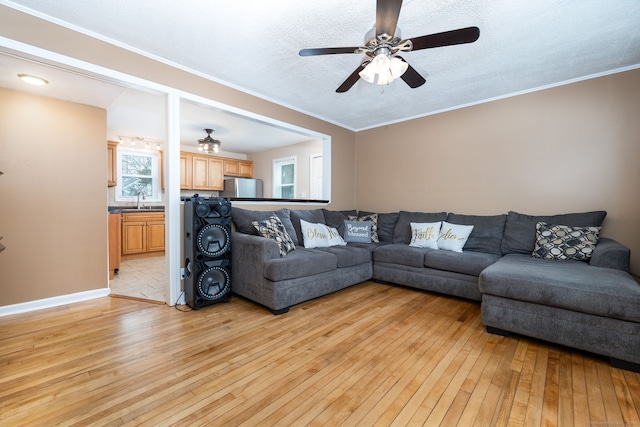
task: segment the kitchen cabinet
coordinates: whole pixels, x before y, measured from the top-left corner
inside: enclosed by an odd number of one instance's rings
[[[188,190],[192,189],[192,157],[193,157],[190,153],[182,152],[180,154],[180,188]]]
[[[224,173],[223,168],[224,164],[222,158],[207,155],[203,155],[181,152],[180,159],[180,165],[181,189],[192,190],[219,191],[224,189],[224,184],[223,177]]]
[[[252,178],[253,176],[253,161],[244,160],[230,159],[224,158],[224,175],[227,176],[237,177]]]
[[[117,185],[117,147],[119,144],[118,142],[108,141],[107,148],[107,183],[108,187],[113,187]]]
[[[120,267],[121,261],[121,214],[108,214],[108,244],[109,266],[109,279],[113,279]]]
[[[135,212],[135,213],[122,213],[121,239],[122,241],[122,259],[130,259],[154,256],[163,255],[165,248],[165,217],[164,212]]]

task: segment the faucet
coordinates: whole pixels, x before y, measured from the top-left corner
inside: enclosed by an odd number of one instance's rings
[[[140,190],[137,194],[137,209],[139,210],[141,209],[141,205],[140,196],[142,196],[142,200],[146,200],[146,195],[144,191],[142,190]]]

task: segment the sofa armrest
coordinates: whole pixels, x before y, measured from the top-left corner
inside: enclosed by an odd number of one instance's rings
[[[277,243],[273,240],[259,236],[246,234],[238,232],[231,232],[232,269],[231,274],[232,291],[240,295],[263,304],[263,292],[262,285],[264,282],[264,263],[271,259],[280,258],[279,248]]]
[[[250,262],[254,264],[259,263],[259,264],[270,259],[280,258],[280,254],[278,245],[276,241],[259,236],[236,232],[232,232],[231,237],[233,256],[238,255],[243,261],[243,263]]]
[[[590,265],[600,267],[611,268],[629,272],[630,260],[630,249],[615,240],[608,238],[600,238],[589,262]]]

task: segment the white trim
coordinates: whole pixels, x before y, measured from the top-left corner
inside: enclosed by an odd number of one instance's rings
[[[110,288],[104,288],[100,289],[80,292],[72,294],[64,295],[16,304],[0,307],[0,317],[16,314],[29,312],[37,310],[55,307],[108,296],[110,293]]]
[[[169,279],[165,291],[165,303],[170,306],[177,304],[185,304],[184,295],[179,298],[181,286],[181,247],[182,237],[181,233],[180,194],[180,162],[179,158],[180,144],[180,98],[172,93],[168,93],[165,98],[166,114],[166,135],[167,139],[165,160],[166,164],[165,173],[165,238],[169,249],[166,254],[167,260],[167,275]]]

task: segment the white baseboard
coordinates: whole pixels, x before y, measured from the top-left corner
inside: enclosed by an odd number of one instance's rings
[[[0,317],[43,309],[79,302],[102,297],[110,295],[110,288],[103,288],[101,289],[93,290],[64,295],[38,300],[6,306],[0,307]]]

